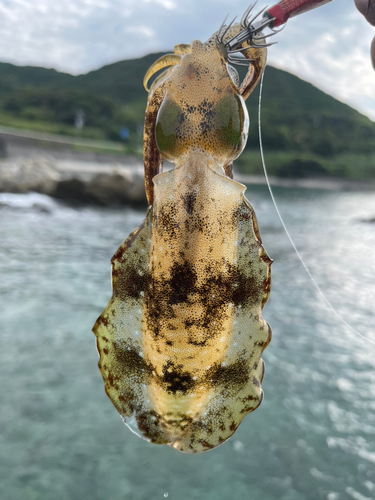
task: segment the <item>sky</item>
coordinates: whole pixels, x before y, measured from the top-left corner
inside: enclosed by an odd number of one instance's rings
[[[194,39],[205,40],[218,29],[227,14],[232,18],[236,15],[240,17],[249,4],[245,0],[34,0],[0,0],[0,61],[23,65],[43,66],[74,74],[84,73],[110,63],[164,50],[172,51],[175,44],[188,43]],[[350,105],[375,120],[375,73],[370,63],[369,49],[375,28],[369,25],[355,8],[353,0],[335,0],[329,4],[289,20],[284,30],[273,38],[279,41],[277,45],[270,47],[268,59],[270,64],[288,71],[313,84],[325,92]],[[260,0],[255,8],[274,5]]]

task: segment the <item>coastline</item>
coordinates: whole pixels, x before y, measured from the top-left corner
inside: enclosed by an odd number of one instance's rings
[[[7,159],[0,162],[0,193],[29,193],[33,192],[50,196],[68,204],[79,205],[93,205],[106,207],[119,206],[147,206],[144,185],[143,163],[137,157],[113,158],[111,162],[98,161],[93,158],[83,159],[75,155],[70,158],[58,158],[45,154]],[[279,178],[270,176],[269,179],[271,187],[314,189],[334,191],[375,191],[375,181],[358,181],[336,178]],[[235,171],[234,180],[249,186],[266,185],[265,176],[247,175]],[[173,165],[165,162],[164,171],[172,169]]]
[[[34,191],[55,196],[67,202],[109,204],[134,204],[132,191],[137,191],[136,197],[139,203],[146,204],[146,198],[144,193],[143,164],[141,157],[121,152],[122,146],[90,140],[43,134],[39,132],[22,131],[0,126],[0,136],[6,145],[4,158],[0,160],[0,192],[25,192]],[[332,177],[284,178],[269,176],[271,187],[314,189],[337,191],[375,191],[375,179],[363,181]],[[266,185],[265,175],[250,175],[242,173],[234,162],[234,180],[249,186]],[[164,162],[164,171],[174,168],[172,164]],[[99,194],[104,184],[106,192],[104,198]],[[56,193],[52,186],[55,182],[55,187],[64,187]],[[111,198],[111,185],[115,192],[115,196]],[[43,175],[49,178],[49,182],[43,182]]]
[[[269,176],[270,185],[276,187],[311,189],[318,189],[336,191],[375,191],[375,179],[366,181],[362,180],[351,180],[342,178],[330,177],[288,178],[281,178],[273,176]],[[86,177],[101,173],[107,173],[114,169],[128,172],[130,170],[143,178],[143,164],[139,159],[134,157],[131,165],[115,164],[110,164],[95,162],[88,162],[76,160],[65,160],[56,162],[56,169],[65,177],[73,176]],[[264,175],[249,175],[236,171],[234,164],[234,180],[243,184],[250,185],[268,185]],[[171,170],[174,166],[165,160],[164,165],[164,171]]]

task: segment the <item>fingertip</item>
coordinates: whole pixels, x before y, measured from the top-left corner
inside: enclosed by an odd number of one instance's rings
[[[355,5],[357,9],[365,18],[372,26],[375,26],[375,0],[354,0]]]

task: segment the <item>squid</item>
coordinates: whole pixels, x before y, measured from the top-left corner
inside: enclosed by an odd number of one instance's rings
[[[126,424],[140,436],[152,443],[168,445],[184,453],[198,453],[213,449],[231,437],[245,416],[259,407],[264,396],[261,386],[265,364],[260,356],[271,340],[271,328],[262,317],[262,310],[269,296],[271,260],[263,247],[255,212],[244,194],[247,187],[233,180],[233,161],[240,155],[246,144],[249,122],[245,101],[258,83],[266,64],[267,46],[260,28],[251,42],[240,35],[251,25],[249,8],[240,23],[224,25],[204,43],[197,40],[174,47],[174,53],[163,56],[145,74],[144,85],[149,94],[145,117],[144,139],[145,188],[149,206],[144,221],[122,243],[112,258],[112,298],[94,326],[100,360],[99,365],[107,394]],[[246,64],[248,71],[241,84],[234,64]],[[172,170],[163,172],[163,158],[175,165]],[[148,89],[148,81],[159,69],[163,70]]]

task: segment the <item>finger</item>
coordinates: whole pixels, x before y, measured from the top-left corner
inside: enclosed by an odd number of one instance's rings
[[[366,19],[371,25],[375,26],[375,0],[354,0],[356,7],[359,11]]]

